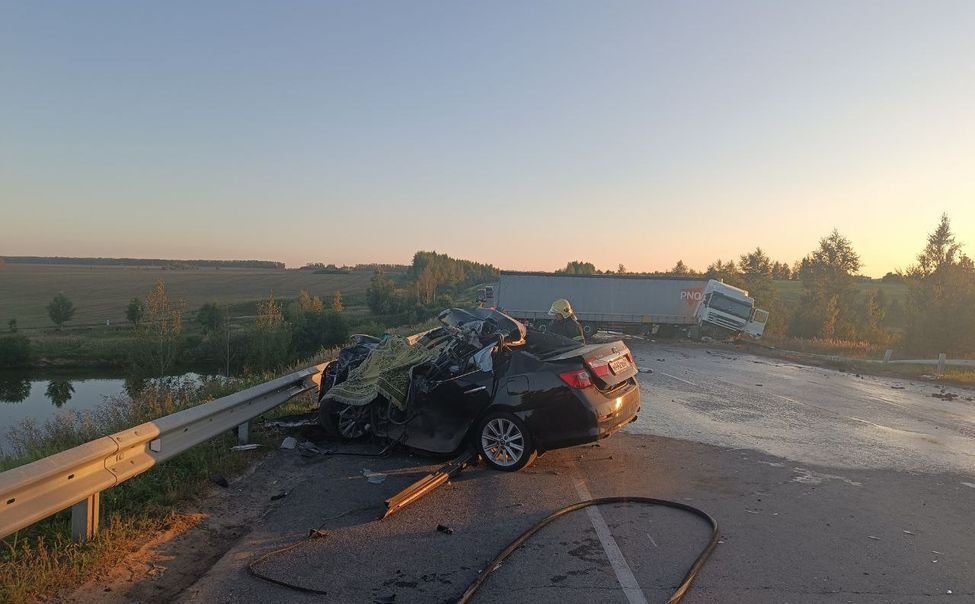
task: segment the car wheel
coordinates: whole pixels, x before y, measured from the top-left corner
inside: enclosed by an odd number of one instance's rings
[[[327,399],[321,402],[319,416],[319,421],[327,436],[334,439],[349,440],[355,440],[365,435],[370,417],[368,405],[360,406],[353,406]]]
[[[488,465],[495,469],[505,471],[517,471],[532,463],[537,456],[532,437],[524,423],[514,415],[507,413],[496,413],[488,416],[480,423],[476,438],[476,443],[478,450]]]

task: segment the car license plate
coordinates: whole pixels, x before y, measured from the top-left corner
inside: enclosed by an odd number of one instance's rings
[[[630,364],[629,360],[624,356],[613,360],[608,363],[611,370],[614,374],[618,374],[625,370],[629,368]]]

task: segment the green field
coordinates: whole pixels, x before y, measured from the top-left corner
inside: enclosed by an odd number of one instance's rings
[[[328,301],[335,292],[361,297],[369,284],[372,275],[366,271],[347,274],[315,274],[307,271],[262,269],[163,270],[158,268],[82,267],[39,265],[8,265],[0,271],[0,331],[5,330],[8,319],[16,319],[19,328],[51,327],[45,306],[58,292],[62,292],[72,300],[77,310],[74,319],[66,325],[103,324],[109,319],[113,324],[124,322],[127,304],[134,297],[143,298],[156,281],[161,279],[166,283],[170,296],[183,302],[187,311],[194,311],[203,303],[240,304],[265,298],[272,292],[279,298],[293,298],[303,289]]]

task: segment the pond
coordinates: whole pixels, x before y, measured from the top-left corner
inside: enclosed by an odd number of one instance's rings
[[[141,386],[139,381],[121,376],[119,372],[99,372],[71,370],[20,371],[14,370],[0,370],[0,456],[6,451],[7,431],[30,417],[38,424],[42,424],[60,410],[84,411],[97,407],[113,396],[128,394]],[[195,379],[201,376],[196,373],[187,373],[180,376]]]

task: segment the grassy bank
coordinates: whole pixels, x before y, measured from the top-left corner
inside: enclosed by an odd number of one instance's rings
[[[836,340],[805,340],[794,338],[766,338],[760,343],[740,342],[729,347],[760,355],[811,365],[830,368],[852,373],[892,377],[967,387],[975,387],[975,368],[961,367],[947,367],[943,375],[936,377],[936,366],[915,364],[884,364],[877,361],[883,358],[886,347],[867,343]]]
[[[77,585],[98,570],[112,565],[134,544],[144,542],[149,534],[168,528],[180,520],[175,510],[179,504],[202,497],[212,485],[211,477],[218,474],[229,478],[242,471],[262,455],[261,450],[237,453],[229,448],[236,443],[233,434],[229,432],[208,441],[145,473],[102,493],[102,530],[97,538],[85,544],[74,544],[70,537],[70,511],[65,511],[6,538],[0,556],[0,602],[29,602],[46,600],[54,593]],[[0,470],[10,469],[120,430],[212,400],[275,377],[264,375],[243,380],[214,380],[195,385],[187,381],[175,381],[151,386],[135,397],[119,396],[91,412],[59,414],[43,424],[25,422],[8,432],[12,455],[0,459]],[[280,407],[268,416],[308,411],[315,407],[314,397],[308,393]],[[273,431],[267,432],[255,421],[250,438],[269,447],[277,445],[280,435]],[[282,373],[287,373],[318,362],[314,359]]]

